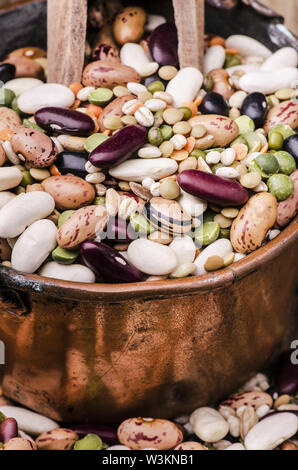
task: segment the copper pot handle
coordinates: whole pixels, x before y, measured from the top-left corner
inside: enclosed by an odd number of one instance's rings
[[[19,316],[28,315],[31,311],[31,307],[28,295],[24,292],[17,290],[9,288],[4,287],[0,287],[0,313],[6,313],[10,315]]]

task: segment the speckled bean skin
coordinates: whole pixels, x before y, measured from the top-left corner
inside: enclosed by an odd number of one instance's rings
[[[134,450],[141,450],[147,448],[148,446],[153,447],[159,450],[168,450],[176,447],[183,442],[183,433],[175,424],[167,420],[162,419],[146,420],[142,418],[132,418],[123,422],[118,429],[118,436],[120,443]]]
[[[144,26],[146,22],[147,17],[146,13],[142,8],[136,7],[126,7],[123,11],[119,13],[115,19],[113,30],[116,41],[121,45],[122,45],[128,42],[138,42],[143,35],[144,31]]]
[[[231,230],[231,242],[235,250],[240,253],[247,254],[255,250],[261,246],[269,229],[275,224],[277,216],[277,202],[275,197],[269,193],[259,193],[252,197],[242,209],[233,223]]]
[[[122,109],[125,103],[126,103],[131,100],[136,98],[132,95],[129,94],[124,96],[119,97],[112,101],[109,105],[105,107],[103,112],[101,114],[98,119],[99,129],[103,133],[106,129],[103,123],[108,116],[117,116],[122,117],[123,115]]]
[[[23,438],[12,438],[14,439],[10,439],[3,447],[3,451],[30,451],[37,450],[35,443]]]
[[[1,107],[0,110],[0,131],[5,130],[3,129],[8,129],[14,132],[22,125],[22,122],[19,115],[13,110],[9,108],[5,107]]]
[[[272,397],[267,393],[260,391],[253,391],[249,392],[246,392],[238,394],[232,396],[227,400],[222,403],[221,406],[227,406],[232,408],[237,409],[243,406],[250,406],[255,409],[263,405],[268,405],[271,409],[273,402]]]
[[[239,129],[237,124],[231,119],[224,116],[209,114],[211,115],[199,115],[192,118],[188,121],[192,127],[198,124],[205,126],[209,134],[215,136],[215,141],[213,145],[215,147],[217,146],[224,147],[231,143],[239,134]]]
[[[290,197],[282,202],[278,203],[278,211],[276,224],[279,229],[287,225],[291,220],[297,214],[298,208],[298,170],[295,170],[290,177],[294,183],[294,191]]]
[[[271,128],[278,124],[284,124],[288,125],[294,129],[298,128],[298,102],[293,100],[288,100],[290,101],[285,101],[273,107],[268,113],[264,128],[267,134]]]
[[[104,60],[91,62],[84,70],[82,81],[85,86],[89,86],[109,88],[111,89],[118,85],[125,85],[129,82],[135,82],[139,83],[141,80],[139,74],[131,67],[116,63]]]
[[[12,147],[15,153],[23,155],[28,165],[33,168],[43,168],[50,167],[56,159],[58,151],[52,139],[39,130],[25,127],[20,127],[12,137],[11,142]]]
[[[198,442],[193,441],[189,441],[181,444],[174,448],[176,449],[173,450],[202,450],[204,451],[209,449]]]
[[[114,46],[107,44],[100,44],[93,50],[92,55],[93,59],[98,61],[99,60],[103,60],[111,62],[121,63],[121,62],[118,49]]]
[[[58,428],[51,431],[46,432],[40,435],[36,440],[36,445],[39,450],[64,450],[64,451],[72,449],[74,444],[79,438],[77,433],[69,429]]]
[[[56,207],[59,210],[79,209],[92,203],[95,198],[95,189],[92,185],[81,178],[71,175],[65,175],[61,176],[56,176],[48,178],[42,182],[43,189],[53,197],[55,201]]]
[[[102,232],[105,228],[108,222],[108,214],[106,210],[103,206],[89,206],[81,209],[72,214],[61,227],[58,232],[57,239],[59,245],[63,248],[73,248],[79,245],[84,241],[92,238],[98,233]]]

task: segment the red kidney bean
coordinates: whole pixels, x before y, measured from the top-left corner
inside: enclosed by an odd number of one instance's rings
[[[112,241],[119,243],[128,243],[136,239],[137,235],[133,228],[124,220],[120,218],[116,218],[112,217],[109,221],[106,231],[107,240]]]
[[[215,92],[210,92],[205,95],[205,96],[200,107],[200,111],[204,114],[214,114],[219,115],[228,116],[229,111],[229,107],[227,102],[225,98],[220,94]]]
[[[99,424],[83,424],[81,425],[71,425],[69,428],[75,432],[81,437],[83,437],[89,434],[95,434],[99,436],[104,442],[111,445],[120,443],[117,436],[117,429],[107,426]]]
[[[249,117],[254,121],[256,128],[263,127],[267,114],[268,106],[265,95],[263,93],[255,92],[248,95],[245,99],[242,105],[241,110],[241,115],[245,115]]]
[[[152,33],[149,40],[149,47],[152,58],[156,62],[161,66],[168,65],[174,66],[178,66],[179,62],[178,55],[178,43],[177,30],[174,24],[170,23],[164,23],[156,28]]]
[[[15,78],[16,73],[16,69],[15,65],[7,63],[2,63],[4,64],[0,64],[0,81],[2,81],[4,83]]]
[[[188,193],[211,203],[217,204],[221,206],[238,206],[246,203],[248,199],[248,192],[238,182],[225,178],[220,177],[215,175],[197,170],[186,170],[178,175],[178,183],[183,190]]]
[[[98,277],[103,278],[104,281],[112,283],[120,283],[141,282],[143,279],[143,275],[138,269],[133,266],[117,251],[102,243],[88,241],[81,244],[81,255],[84,262]]]
[[[4,420],[0,426],[0,442],[5,443],[9,441],[11,439],[18,437],[18,428],[17,421],[13,418],[8,418]]]
[[[298,392],[298,365],[292,363],[292,357],[295,353],[295,350],[290,350],[283,353],[280,357],[276,365],[274,377],[274,383],[276,388],[280,394],[287,394],[292,395]]]
[[[65,175],[71,173],[76,176],[83,178],[87,175],[85,168],[85,166],[88,161],[88,154],[83,152],[68,151],[64,151],[59,153],[56,160],[55,165],[61,174],[61,175]]]
[[[89,136],[95,129],[95,125],[92,119],[87,115],[81,112],[74,110],[65,108],[53,107],[45,107],[36,112],[34,116],[37,124],[45,130],[62,134],[66,134],[85,137]]]
[[[101,168],[109,168],[118,164],[126,160],[144,144],[147,136],[147,131],[145,127],[140,125],[132,125],[130,126],[126,126],[96,148],[89,156],[90,162],[95,166]]]

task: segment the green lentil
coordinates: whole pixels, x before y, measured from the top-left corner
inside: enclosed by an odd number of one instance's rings
[[[170,140],[173,136],[173,130],[171,126],[167,125],[163,125],[160,127],[161,133],[162,131],[163,140],[168,141],[166,140]]]
[[[278,98],[274,95],[270,95],[266,97],[267,104],[268,104],[270,108],[271,108],[278,105],[280,102]]]
[[[19,109],[18,104],[18,97],[15,97],[12,102],[11,104],[11,108],[18,113],[18,114],[23,115],[22,111]]]
[[[202,246],[207,246],[209,245],[218,239],[220,232],[220,227],[218,223],[214,222],[205,222],[197,231],[196,229],[195,235],[195,239],[196,243]]]
[[[159,149],[161,150],[163,158],[169,158],[172,154],[174,151],[174,145],[172,142],[168,141],[164,141],[160,146]]]
[[[75,210],[70,210],[62,212],[60,216],[59,215],[58,224],[58,228],[59,228],[65,223],[68,218],[76,212]]]
[[[236,119],[235,120],[235,121],[239,128],[239,134],[244,136],[255,130],[255,125],[253,120],[249,117],[245,115],[243,115]]]
[[[52,259],[55,261],[60,264],[67,265],[74,263],[79,256],[79,250],[75,250],[65,249],[58,246],[52,253]]]
[[[257,152],[261,149],[262,145],[262,141],[260,136],[256,133],[254,132],[252,132],[244,135],[246,142],[245,144],[248,146],[248,152]]]
[[[281,150],[283,146],[284,139],[281,133],[277,132],[272,132],[269,137],[269,142],[268,140],[269,148],[272,149],[277,150]]]
[[[189,157],[190,156],[191,157],[195,157],[197,159],[201,157],[202,158],[205,160],[206,158],[206,154],[203,150],[195,149],[190,153]]]
[[[104,446],[102,439],[98,436],[94,434],[88,434],[82,439],[75,442],[74,446],[74,450],[77,451],[81,451],[85,450],[90,451],[102,450]]]
[[[109,137],[102,133],[96,133],[87,138],[86,142],[85,143],[85,150],[89,153],[90,153],[101,144],[108,139],[108,138]]]
[[[212,91],[214,86],[214,82],[213,77],[209,74],[204,74],[203,79],[203,83],[202,88],[207,92],[208,92]]]
[[[147,90],[151,93],[153,94],[158,91],[165,91],[165,87],[163,83],[160,81],[153,81],[147,86]]]
[[[269,130],[269,140],[271,135],[271,134],[277,132],[281,134],[284,139],[286,139],[292,135],[296,134],[295,133],[293,129],[288,125],[284,124],[278,124]]]
[[[147,220],[142,214],[134,213],[130,218],[130,223],[134,230],[139,233],[146,235],[151,233],[155,231],[155,229]]]
[[[224,66],[225,69],[228,68],[235,66],[241,65],[242,63],[241,57],[238,55],[230,54],[228,53],[227,52],[225,61]]]
[[[291,175],[296,169],[296,162],[293,156],[289,153],[285,151],[279,151],[274,154],[274,155],[277,160],[279,165],[280,173],[287,175]]]
[[[183,118],[181,118],[185,121],[188,121],[192,116],[192,112],[190,108],[186,107],[179,107],[178,109],[183,112]]]
[[[105,208],[106,204],[106,198],[104,197],[97,197],[94,202],[94,205],[100,206],[104,206]]]
[[[0,89],[0,107],[10,107],[12,103],[16,96],[14,92],[11,90],[3,87],[1,88]]]
[[[21,184],[22,187],[25,188],[33,183],[33,179],[29,171],[26,170],[22,172],[23,174],[23,178],[20,184]]]
[[[160,146],[162,143],[164,139],[163,136],[161,129],[158,127],[151,127],[148,133],[148,140],[150,144],[156,146]]]
[[[220,229],[219,239],[220,238],[230,239],[230,229],[226,228],[227,229]]]
[[[109,103],[110,103],[113,98],[114,94],[113,91],[107,88],[99,88],[94,91],[91,92],[88,97],[88,101],[93,104],[104,107],[105,106]]]
[[[23,126],[26,127],[32,128],[40,131],[44,133],[46,133],[46,131],[39,126],[34,122],[33,122],[28,119],[23,119]]]
[[[267,153],[269,154],[262,154],[255,158],[252,163],[255,163],[259,168],[261,171],[263,177],[266,178],[276,173],[278,173],[279,169],[279,165],[277,160],[274,155]]]
[[[231,142],[230,146],[232,147],[235,144],[243,144],[247,145],[247,142],[245,136],[241,135],[239,136]],[[246,134],[248,135],[251,133]]]
[[[276,174],[274,175],[273,175],[269,178],[267,183],[269,192],[275,196],[278,201],[282,201],[288,199],[292,194],[294,190],[294,184],[292,180],[289,176],[282,174]]]

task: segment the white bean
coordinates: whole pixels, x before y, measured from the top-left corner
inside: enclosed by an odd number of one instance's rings
[[[122,46],[120,53],[120,56],[122,64],[129,66],[135,69],[139,73],[145,65],[149,63],[150,61],[143,48],[139,44],[133,43],[127,43]]]
[[[181,206],[185,212],[187,212],[190,216],[197,217],[201,216],[206,210],[207,208],[207,203],[204,201],[181,190],[181,195],[178,201]]]
[[[42,81],[38,79],[27,77],[23,77],[25,78],[17,78],[9,81],[5,83],[4,88],[9,89],[13,91],[17,97],[19,96],[26,91],[37,87],[44,84],[43,83]]]
[[[266,59],[272,55],[271,51],[260,42],[248,36],[244,35],[233,35],[228,37],[226,41],[226,47],[238,50],[241,56],[245,57],[253,55],[262,57]]]
[[[13,193],[7,191],[4,191],[0,192],[0,209],[1,209],[9,202],[13,199],[16,198],[16,195]]]
[[[49,220],[41,220],[34,223],[28,228],[25,231],[18,239],[13,249],[11,260],[13,269],[24,272],[28,274],[32,274],[37,271],[57,245],[57,229],[55,224]]]
[[[203,407],[198,409],[193,412],[190,418],[190,422],[196,435],[202,440],[209,443],[217,442],[222,439],[228,434],[229,430],[229,426],[225,419],[221,416],[219,412],[212,408],[207,407]]]
[[[18,106],[20,110],[27,114],[33,114],[40,109],[44,107],[54,106],[70,108],[75,100],[75,96],[73,92],[66,86],[54,83],[50,83],[48,84],[44,84],[33,89],[28,90],[21,94],[18,100]]]
[[[58,423],[42,415],[21,407],[9,406],[0,406],[0,412],[4,414],[5,416],[13,418],[17,421],[19,428],[25,432],[35,436],[42,434],[42,433],[50,431],[59,427]]]
[[[0,191],[3,191],[17,187],[21,182],[23,178],[23,174],[22,173],[18,168],[12,167],[1,167],[0,170]]]
[[[277,70],[283,68],[292,67],[296,68],[298,64],[298,53],[294,48],[290,47],[285,47],[280,49],[273,54],[265,61],[261,67],[261,70],[264,71]]]
[[[129,160],[114,167],[110,169],[109,174],[115,178],[124,181],[134,182],[138,182],[142,183],[143,180],[148,177],[156,181],[173,174],[177,172],[178,166],[177,161],[167,158],[157,158],[155,159],[151,159]]]
[[[132,242],[129,246],[128,251],[128,258],[131,263],[141,271],[149,275],[161,276],[164,275],[169,274],[174,271],[177,266],[177,259],[174,251],[167,246],[156,243],[146,239],[141,238]]]
[[[145,26],[145,31],[147,32],[151,32],[153,31],[159,26],[167,21],[165,17],[158,15],[153,14],[149,14],[147,20],[147,22]]]
[[[51,195],[47,193],[38,191],[25,194],[22,194],[13,199],[4,206],[0,211],[0,238],[13,238],[19,235],[30,225],[36,221],[47,217],[52,213],[55,207],[55,202]]]
[[[94,273],[88,268],[82,265],[77,264],[69,265],[62,265],[55,262],[50,262],[45,264],[39,272],[40,275],[45,277],[63,280],[65,281],[87,283],[94,283],[96,279]]]
[[[284,88],[288,88],[295,87],[295,83],[298,79],[298,69],[293,67],[289,67],[271,71],[260,71],[253,73],[248,73],[241,78],[239,84],[240,88],[245,91],[250,93],[253,92],[260,92],[265,94],[269,94],[274,93],[279,90]]]
[[[190,237],[186,235],[186,236],[180,238],[178,237],[173,240],[173,242],[169,245],[171,249],[175,252],[178,263],[178,265],[181,265],[185,263],[193,263],[193,262],[195,258],[196,251],[196,247],[191,237]]]
[[[166,92],[173,96],[173,105],[177,107],[181,106],[187,102],[191,102],[198,94],[203,83],[203,76],[201,72],[197,69],[193,67],[186,67],[178,72],[176,76],[169,82],[167,87]]]
[[[208,73],[213,70],[216,69],[221,69],[223,66],[225,62],[226,56],[225,48],[219,45],[215,45],[211,47],[210,47],[206,53],[204,59],[204,73]]]

